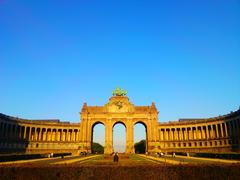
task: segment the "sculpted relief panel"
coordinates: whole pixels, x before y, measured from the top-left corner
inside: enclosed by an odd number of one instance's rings
[[[103,107],[105,107],[105,111],[108,112],[115,113],[119,113],[134,112],[134,106],[133,104],[129,102],[128,97],[119,97],[115,96],[109,99],[111,100]]]

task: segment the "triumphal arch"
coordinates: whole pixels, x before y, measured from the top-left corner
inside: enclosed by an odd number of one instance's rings
[[[88,106],[85,102],[81,112],[81,126],[80,130],[82,139],[81,150],[91,152],[91,147],[93,135],[93,129],[96,124],[100,123],[105,126],[105,142],[104,153],[109,154],[113,153],[113,128],[115,124],[120,123],[124,125],[126,129],[126,153],[134,153],[134,136],[133,134],[134,130],[134,126],[136,123],[140,123],[144,125],[146,130],[146,147],[148,152],[156,151],[158,144],[156,139],[157,135],[157,122],[158,112],[153,102],[150,106],[136,106],[130,102],[128,97],[126,96],[127,92],[119,88],[112,92],[113,96],[109,100],[104,106]]]

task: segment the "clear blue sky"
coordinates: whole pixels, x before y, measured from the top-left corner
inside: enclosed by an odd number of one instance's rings
[[[176,120],[180,118],[200,118],[216,116],[239,109],[240,103],[240,2],[236,0],[194,0],[173,1],[169,0],[159,1],[144,0],[132,1],[119,0],[99,1],[86,0],[72,1],[26,1],[0,0],[0,112],[19,117],[33,119],[56,118],[66,121],[79,122],[79,113],[84,101],[91,105],[102,105],[106,103],[111,95],[111,91],[117,86],[127,90],[130,100],[136,105],[150,105],[153,100],[159,111],[159,121],[165,121]]]

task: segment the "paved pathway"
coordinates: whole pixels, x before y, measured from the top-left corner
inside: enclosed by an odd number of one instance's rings
[[[201,158],[193,157],[179,156],[171,157],[173,156],[156,157],[143,155],[139,155],[145,157],[145,158],[149,158],[153,160],[167,163],[174,164],[227,164],[240,163],[240,161],[232,160],[217,159],[211,158]]]
[[[39,159],[23,160],[16,161],[4,162],[0,163],[0,167],[2,165],[28,165],[28,164],[32,165],[41,166],[55,164],[66,164],[81,161],[86,159],[93,158],[93,156],[89,155],[91,156],[66,156],[63,158],[59,157],[51,158],[43,158]]]
[[[10,162],[6,162],[0,163],[0,166],[9,165],[19,166],[24,165],[39,166],[43,166],[67,164],[80,165],[86,166],[91,165],[97,165],[101,166],[108,165],[133,166],[140,165],[148,165],[171,164],[221,164],[240,163],[240,161],[236,161],[217,159],[204,158],[200,158],[180,156],[173,157],[169,156],[161,157],[162,158],[157,157],[142,155],[132,154],[134,155],[128,155],[120,154],[119,156],[119,160],[118,164],[113,162],[113,157],[109,155],[91,155],[84,157],[86,156],[67,156],[63,158],[58,157],[54,158],[48,158],[29,160],[25,160]]]
[[[142,157],[138,155],[132,154],[134,155],[126,155],[120,154],[119,157],[119,161],[117,162],[113,162],[113,156],[107,155],[103,155],[99,156],[96,158],[88,159],[90,160],[74,163],[76,164],[80,164],[84,166],[90,166],[92,165],[97,166],[107,166],[111,165],[128,166],[137,166],[154,165],[158,165],[163,163],[161,162],[154,161],[148,158]]]

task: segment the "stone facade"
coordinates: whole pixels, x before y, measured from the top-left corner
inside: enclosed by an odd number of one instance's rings
[[[0,152],[5,153],[13,152],[36,153],[51,153],[70,152],[74,154],[78,154],[83,151],[91,152],[91,147],[93,135],[93,129],[96,124],[100,123],[105,126],[105,144],[104,151],[107,155],[113,152],[113,128],[115,124],[120,123],[124,125],[126,129],[126,153],[134,153],[134,143],[133,139],[134,125],[140,123],[145,126],[146,132],[147,151],[150,153],[160,152],[231,152],[233,151],[240,152],[240,110],[231,113],[226,115],[213,118],[201,119],[181,119],[175,122],[162,123],[158,121],[158,112],[154,103],[149,106],[136,106],[130,102],[128,96],[112,96],[107,104],[103,106],[88,106],[85,102],[80,113],[81,123],[60,122],[59,120],[27,120],[0,114]]]

